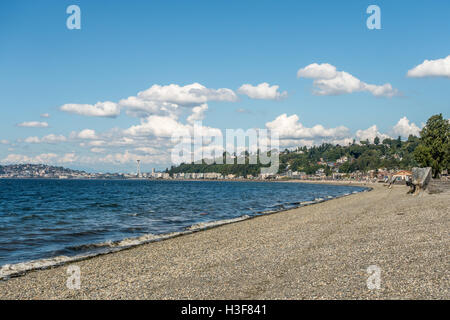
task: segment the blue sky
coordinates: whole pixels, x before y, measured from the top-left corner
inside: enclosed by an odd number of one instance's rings
[[[445,73],[446,57],[450,55],[450,3],[445,1],[138,1],[1,1],[0,6],[0,79],[2,116],[0,120],[0,163],[47,162],[75,168],[104,171],[133,171],[135,157],[143,158],[143,169],[164,168],[171,164],[166,130],[174,119],[173,126],[189,126],[188,118],[196,106],[207,105],[200,115],[204,126],[212,129],[281,127],[285,133],[283,146],[308,145],[324,141],[341,142],[346,139],[373,138],[374,133],[381,136],[415,133],[432,114],[441,113],[450,118],[450,75]],[[114,118],[75,113],[81,105],[93,106],[98,102],[111,101],[114,105],[154,86],[161,85],[147,94],[158,95],[157,103],[145,99],[146,114],[134,114],[128,103],[119,104]],[[205,97],[194,103],[160,95],[166,85],[176,85],[175,91],[185,92],[195,82],[206,89],[228,89],[231,95],[218,98]],[[68,30],[66,8],[73,3],[81,8],[81,30]],[[366,8],[373,3],[381,8],[381,30],[368,30]],[[163,111],[165,102],[178,105],[176,114]],[[324,66],[329,66],[332,74],[325,79],[317,76]],[[421,66],[410,78],[406,73],[425,61],[430,59],[433,63]],[[134,126],[146,126],[138,137],[128,129]],[[240,87],[245,84],[251,85],[253,95]],[[271,93],[257,86],[267,82]],[[278,86],[280,97],[273,96],[273,86]],[[332,130],[343,126],[349,131]],[[73,107],[61,110],[68,103]],[[333,87],[337,81],[340,89]]]

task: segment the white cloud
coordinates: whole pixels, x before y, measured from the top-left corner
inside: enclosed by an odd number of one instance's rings
[[[208,109],[208,105],[206,104],[202,104],[202,105],[194,107],[192,110],[192,114],[187,118],[187,120],[189,123],[193,123],[196,121],[200,121],[204,119],[205,115],[205,113]]]
[[[10,154],[5,158],[0,162],[7,163],[27,163],[40,164],[44,164],[52,162],[54,159],[58,157],[57,154],[53,153],[45,153],[47,154],[42,154],[35,156],[34,157],[25,155],[17,154]]]
[[[393,128],[393,132],[394,136],[400,136],[406,138],[410,135],[419,136],[420,134],[420,128],[414,123],[410,123],[406,116],[402,118],[401,118]]]
[[[120,107],[114,102],[107,101],[105,102],[98,102],[94,105],[86,104],[65,104],[59,108],[63,111],[67,112],[86,116],[103,117],[117,117],[120,113]]]
[[[138,97],[132,96],[128,98],[122,100],[119,102],[119,106],[127,108],[127,114],[131,116],[140,117],[145,117],[151,115],[169,115],[176,118],[179,112],[179,105],[173,103],[154,101],[142,99]]]
[[[8,145],[9,143],[9,141],[5,139],[1,139],[3,140],[0,140],[0,144]]]
[[[150,147],[139,147],[134,149],[136,150],[134,151],[138,151],[146,154],[151,154],[160,153],[160,151],[154,148]]]
[[[108,101],[104,102],[98,102],[94,105],[88,104],[65,104],[59,108],[63,111],[87,116],[106,117],[115,117],[119,115],[122,108],[126,109],[128,115],[144,118],[153,115],[170,116],[176,120],[181,112],[180,107],[185,107],[190,108],[207,103],[209,101],[226,101],[233,102],[238,100],[237,96],[233,90],[225,88],[214,89],[208,88],[198,83],[193,83],[183,86],[173,84],[161,86],[162,85],[154,85],[144,91],[140,91],[137,95],[122,99],[117,103]]]
[[[398,90],[393,88],[391,84],[387,83],[383,85],[375,85],[366,83],[358,79],[349,73],[342,71],[337,71],[335,66],[326,63],[322,64],[313,63],[303,68],[298,70],[297,75],[299,77],[314,79],[313,86],[315,87],[314,94],[321,95],[336,95],[347,94],[355,92],[369,92],[375,96],[380,97],[392,97],[399,94]]]
[[[151,155],[141,155],[135,154],[127,150],[123,153],[117,153],[109,154],[103,157],[98,159],[97,161],[106,163],[110,163],[116,165],[121,164],[136,163],[136,160],[140,160],[142,164],[146,164],[167,163],[167,155],[159,155],[155,156]]]
[[[1,163],[10,164],[17,164],[21,163],[23,164],[27,163],[36,164],[46,164],[67,163],[71,163],[75,162],[79,159],[75,153],[67,153],[60,156],[54,153],[43,153],[35,156],[31,156],[20,154],[10,154],[6,157],[0,161]]]
[[[106,152],[106,149],[102,148],[93,147],[95,148],[91,148],[90,151],[94,153],[102,153]]]
[[[89,129],[85,129],[83,130],[77,134],[77,137],[81,139],[85,139],[90,140],[97,139],[97,136],[95,130]]]
[[[40,143],[40,139],[38,137],[34,136],[33,137],[29,137],[24,140],[27,143]]]
[[[283,98],[287,96],[287,91],[278,92],[279,86],[277,85],[270,86],[268,83],[264,82],[255,86],[248,84],[244,84],[238,89],[238,93],[245,95],[253,99],[274,100],[278,100]]]
[[[134,137],[148,138],[157,137],[155,138],[171,139],[175,137],[185,136],[191,134],[195,128],[197,134],[204,136],[212,136],[221,135],[220,129],[203,126],[195,126],[191,124],[184,124],[170,117],[158,116],[154,115],[141,120],[141,124],[133,126],[123,131],[123,134]]]
[[[68,140],[67,139],[65,136],[61,135],[50,134],[40,138],[36,137],[36,136],[26,138],[24,141],[24,142],[29,143],[48,143],[52,144],[60,142],[64,142]]]
[[[277,130],[280,137],[281,138],[307,139],[328,138],[341,138],[349,136],[349,131],[347,127],[341,126],[334,128],[326,128],[321,125],[316,125],[310,128],[304,126],[299,122],[299,118],[297,115],[287,116],[287,114],[282,114],[272,121],[266,123],[266,128],[273,130]]]
[[[389,135],[380,133],[376,125],[374,125],[364,130],[357,130],[356,133],[356,140],[357,142],[369,140],[370,143],[373,143],[375,138],[376,137],[380,138],[380,142],[387,138],[391,138]]]
[[[44,113],[40,115],[40,117],[45,118],[50,118],[50,114],[46,113]]]
[[[41,128],[45,128],[49,126],[47,122],[30,121],[28,122],[23,122],[16,125],[19,127],[26,127]]]
[[[407,72],[407,76],[410,77],[420,78],[423,77],[445,77],[450,78],[450,55],[445,58],[434,60],[424,60],[423,64],[418,65],[411,69]]]
[[[236,101],[238,96],[230,89],[225,88],[215,89],[206,88],[206,87],[198,83],[194,83],[184,86],[180,86],[176,84],[172,84],[164,86],[159,85],[155,85],[144,91],[138,93],[137,97],[144,100],[173,103],[183,105],[201,104],[210,101]]]
[[[87,144],[90,146],[95,147],[103,146],[107,143],[105,141],[101,140],[93,140],[95,141],[91,141]]]
[[[337,76],[337,72],[336,67],[330,64],[326,63],[320,64],[314,63],[309,65],[304,68],[298,70],[297,75],[298,78],[303,77],[303,78],[318,79],[332,79],[336,77]]]
[[[180,86],[176,84],[172,84],[163,86],[159,85],[154,85],[148,89],[140,92],[135,96],[131,96],[118,102],[120,106],[127,109],[127,114],[132,116],[145,117],[153,115],[169,116],[176,119],[182,111],[180,107],[194,108],[198,105],[203,105],[210,101],[226,101],[233,102],[237,100],[236,94],[230,89],[225,88],[215,89],[207,88],[199,83],[195,83],[184,86]]]
[[[78,158],[76,154],[74,153],[65,153],[58,161],[58,162],[65,163],[72,163],[78,160]]]
[[[174,134],[182,134],[189,130],[187,126],[182,124],[176,120],[170,117],[164,116],[159,116],[153,115],[141,120],[141,124],[133,126],[123,132],[126,134],[132,136],[154,136],[170,138]]]
[[[42,142],[51,143],[65,142],[67,139],[64,135],[60,135],[50,134],[48,135],[47,135],[42,138]]]

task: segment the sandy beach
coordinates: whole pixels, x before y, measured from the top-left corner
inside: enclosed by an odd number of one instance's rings
[[[370,185],[374,190],[300,208],[264,216],[174,238],[45,270],[32,271],[22,276],[0,282],[0,299],[7,299],[449,299],[449,274],[450,222],[449,218],[450,198],[449,193],[408,195],[406,186],[395,186],[389,189],[381,185]],[[68,289],[66,283],[68,278],[67,267],[77,265],[81,272],[81,285],[79,290]],[[380,289],[369,290],[367,286],[367,268],[375,264],[381,271]]]

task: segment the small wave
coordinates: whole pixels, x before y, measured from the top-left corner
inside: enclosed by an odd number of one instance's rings
[[[93,207],[106,208],[116,208],[120,207],[120,204],[116,203],[103,203],[95,202],[97,203],[93,203],[89,206]]]
[[[30,214],[32,215],[28,215],[21,217],[21,220],[24,221],[37,219],[41,220],[43,218],[36,214]]]
[[[186,230],[194,231],[195,230],[201,230],[226,224],[245,220],[250,218],[250,216],[248,215],[243,215],[243,216],[235,218],[208,222],[202,222],[191,226],[186,228]]]
[[[93,230],[87,230],[75,232],[63,234],[62,236],[73,237],[77,237],[93,235],[101,234],[104,232],[109,231],[106,229],[97,229]]]
[[[148,234],[133,238],[128,238],[118,241],[109,241],[101,243],[88,244],[70,247],[66,248],[73,251],[92,250],[86,253],[69,257],[63,255],[51,258],[36,260],[14,264],[9,264],[3,265],[0,269],[0,280],[5,280],[13,277],[22,275],[33,270],[45,269],[65,264],[70,262],[74,262],[83,260],[97,256],[110,253],[115,252],[144,244],[173,238],[181,235],[203,230],[210,228],[245,220],[251,218],[247,214],[238,218],[215,221],[196,224],[189,227],[184,231],[178,232],[174,232],[160,235]]]
[[[61,255],[51,258],[36,260],[14,264],[8,264],[0,267],[0,280],[22,275],[31,270],[44,269],[72,262],[83,260],[100,255],[118,251],[132,247],[152,242],[159,241],[223,225],[245,220],[252,217],[248,215],[235,218],[222,220],[198,223],[186,228],[184,231],[156,235],[154,234],[146,234],[138,237],[128,238],[118,241],[108,241],[100,243],[89,244],[85,244],[77,246],[67,247],[65,251],[61,251],[60,254],[64,254],[69,251],[81,253],[73,256]],[[327,200],[323,198],[316,198],[315,200],[298,202],[293,202],[289,204],[297,207],[309,205]],[[276,213],[284,210],[289,205],[276,205],[271,208],[276,208],[279,210],[271,210],[255,212],[256,215]],[[91,230],[71,233],[70,236],[90,234],[94,234],[103,230]],[[338,197],[350,195],[352,193],[347,193]],[[328,199],[334,198],[327,196]]]

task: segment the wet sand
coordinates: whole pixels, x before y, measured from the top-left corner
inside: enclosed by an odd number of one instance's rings
[[[19,277],[0,282],[0,299],[6,299],[449,299],[449,266],[450,194],[421,194],[417,196],[406,195],[407,187],[395,186],[391,189],[375,184],[373,191],[361,193],[300,208],[260,217],[137,247],[45,270],[33,271]],[[80,290],[67,289],[67,267],[79,266],[81,273]],[[367,268],[375,264],[381,271],[380,289],[369,290],[367,286]]]

